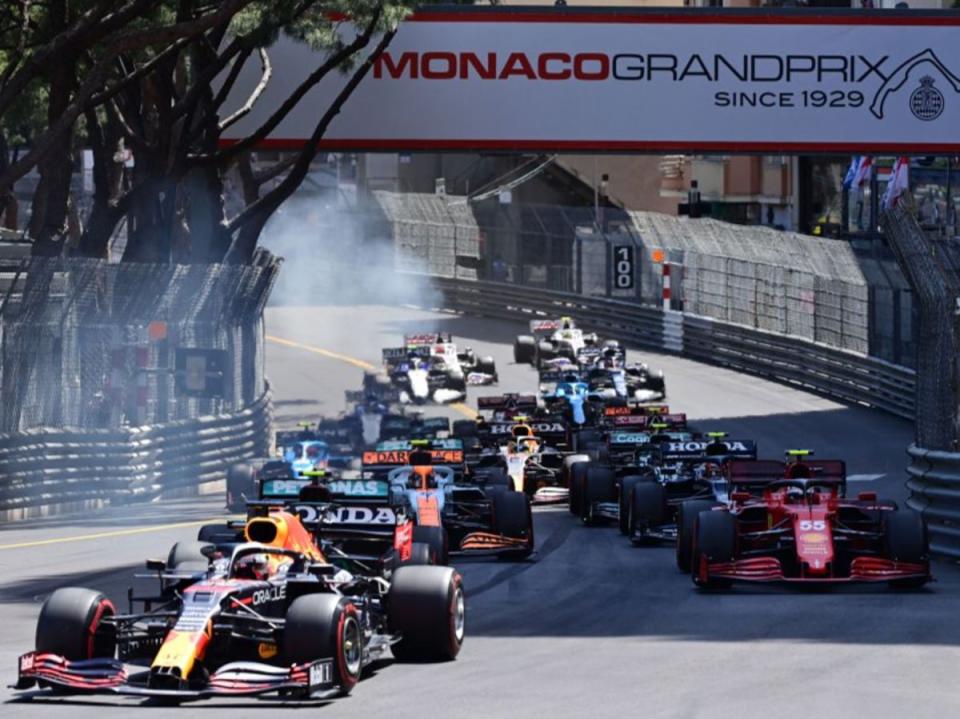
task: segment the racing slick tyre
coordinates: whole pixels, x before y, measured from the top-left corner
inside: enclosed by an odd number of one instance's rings
[[[537,369],[542,369],[546,361],[553,359],[557,356],[554,347],[550,342],[545,341],[541,341],[537,344],[536,363]]]
[[[254,468],[247,463],[235,463],[228,468],[226,479],[226,508],[231,512],[241,512],[246,510],[246,499],[256,499],[257,494]]]
[[[695,499],[682,502],[677,511],[677,533],[676,562],[679,569],[684,572],[691,572],[692,554],[696,522],[700,512],[708,511],[721,505],[711,500],[701,500]]]
[[[498,380],[497,372],[494,357],[486,356],[478,359],[475,367],[475,371],[484,374],[492,375],[493,382],[497,382]]]
[[[592,465],[587,468],[584,477],[579,516],[584,524],[591,525],[596,523],[593,513],[593,505],[598,502],[609,502],[616,499],[616,476],[611,468]]]
[[[650,475],[629,475],[620,479],[619,493],[618,498],[619,502],[618,513],[618,525],[620,533],[626,535],[629,533],[628,518],[629,520],[631,494],[633,487],[639,482],[652,480]]]
[[[591,442],[581,448],[591,459],[593,461],[600,464],[609,464],[609,450],[607,445],[603,442]]]
[[[513,489],[513,481],[503,470],[496,469],[490,471],[484,475],[484,491],[488,496],[492,496],[492,494],[501,491],[508,491]]]
[[[467,391],[466,379],[463,373],[459,371],[449,371],[446,375],[445,388],[449,390],[464,393]]]
[[[902,562],[920,564],[926,562],[928,555],[928,540],[926,528],[922,518],[919,514],[911,510],[906,509],[886,513],[886,521],[884,527],[884,539],[889,558]],[[925,577],[891,581],[891,586],[903,588],[914,588],[922,586],[929,580]]]
[[[652,527],[659,526],[664,523],[666,512],[666,493],[663,486],[654,479],[651,478],[638,482],[632,487],[628,500],[627,535],[633,541],[639,533]]]
[[[412,542],[411,547],[411,552],[410,557],[406,560],[401,561],[401,566],[414,565],[430,565],[434,564],[434,553],[430,545],[420,542]]]
[[[459,654],[465,634],[465,599],[460,575],[451,567],[424,567],[410,566],[401,568],[394,574],[388,596],[389,624],[392,631],[401,635],[400,641],[391,646],[394,656],[399,660],[452,660]]]
[[[517,364],[533,364],[535,360],[537,343],[533,336],[518,336],[515,341],[514,346],[514,362]]]
[[[525,544],[516,550],[500,556],[513,559],[527,558],[534,550],[534,539],[532,513],[530,499],[525,493],[513,491],[506,491],[493,496],[493,517],[495,530],[508,538],[525,540]]]
[[[603,443],[605,447],[604,435],[597,430],[591,429],[583,429],[573,434],[573,440],[574,450],[579,452],[582,448],[586,448],[589,444]]]
[[[174,544],[169,553],[166,566],[168,570],[183,572],[199,573],[206,572],[209,566],[209,560],[203,553],[203,548],[209,546],[208,542],[196,541],[198,542],[179,542]]]
[[[115,607],[102,593],[86,588],[69,587],[56,589],[43,604],[36,628],[36,651],[57,654],[69,660],[82,660],[96,658],[114,658],[116,639],[115,627],[103,621],[115,614]]]
[[[419,543],[426,544],[430,549],[433,560],[432,564],[445,565],[448,563],[448,538],[446,530],[442,527],[434,526],[424,526],[418,525],[413,527],[413,535],[412,539],[414,543]]]
[[[579,461],[571,464],[570,471],[568,502],[569,512],[579,517],[581,505],[586,473],[591,465],[591,461]]]
[[[712,562],[729,562],[735,558],[737,534],[735,518],[728,512],[704,511],[698,515],[695,524],[693,548],[691,554],[691,574],[694,584],[703,589],[727,589],[733,584],[730,580],[701,576],[700,565],[704,560]]]
[[[334,658],[334,677],[341,695],[347,695],[359,681],[363,665],[364,639],[359,615],[355,606],[346,598],[338,595],[317,593],[300,596],[293,600],[288,609],[283,629],[283,644],[284,660],[287,665],[308,663],[319,659]]]
[[[478,434],[478,430],[476,422],[472,420],[454,420],[452,427],[452,433],[453,437],[461,439],[469,437],[476,437]]]

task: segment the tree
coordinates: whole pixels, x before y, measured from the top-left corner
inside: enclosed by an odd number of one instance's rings
[[[17,158],[0,165],[0,195],[35,166],[40,176],[30,225],[35,254],[58,254],[70,201],[71,156],[80,140],[93,151],[95,192],[91,209],[75,251],[86,256],[104,257],[113,232],[125,219],[128,237],[126,261],[248,262],[266,220],[302,182],[329,125],[391,39],[407,8],[385,0],[128,0],[120,2],[50,0],[43,5],[20,1],[0,12],[0,54],[9,61],[0,70],[0,138],[10,138],[14,118],[23,112],[22,93],[35,93],[43,112],[33,112],[28,135],[17,135]],[[335,71],[350,73],[344,89],[318,121],[312,136],[293,157],[273,170],[281,179],[269,192],[247,191],[245,205],[234,217],[226,217],[223,177],[237,166],[249,191],[259,178],[245,172],[248,153],[292,111],[311,88]],[[268,47],[283,33],[317,50],[318,66],[252,135],[226,148],[220,140],[224,131],[253,108],[272,78]],[[261,81],[246,102],[225,117],[227,98],[246,62],[260,62]],[[131,150],[135,166],[129,172],[116,160]],[[350,17],[353,33],[342,18]]]

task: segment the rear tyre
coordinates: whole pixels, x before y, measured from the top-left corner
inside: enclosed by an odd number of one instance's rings
[[[411,545],[411,552],[409,558],[400,562],[400,566],[415,565],[422,566],[434,564],[434,553],[431,547],[427,544],[419,542],[413,542]]]
[[[245,463],[237,463],[230,466],[227,471],[226,484],[226,508],[231,512],[242,512],[246,510],[246,500],[257,498],[255,472],[253,467]]]
[[[662,525],[665,521],[666,509],[666,494],[663,486],[653,479],[646,479],[635,484],[628,499],[628,506],[627,533],[630,539],[635,539],[641,533],[651,528]]]
[[[283,630],[283,647],[286,664],[301,664],[329,657],[334,657],[334,675],[341,695],[347,695],[359,680],[362,669],[363,647],[363,633],[358,613],[354,605],[344,597],[332,594],[309,594],[295,598],[288,609]]]
[[[476,437],[478,432],[476,422],[472,420],[457,420],[453,422],[452,429],[452,435],[457,438],[463,439],[469,437]]]
[[[642,475],[629,475],[620,480],[618,501],[619,506],[618,511],[618,526],[620,533],[625,535],[629,534],[629,524],[630,502],[632,489],[637,483],[645,481],[650,481],[650,477]]]
[[[556,355],[553,345],[549,342],[545,341],[541,341],[537,344],[536,363],[538,369],[542,369],[545,362],[553,359]]]
[[[570,468],[570,476],[568,502],[569,511],[576,516],[580,516],[586,473],[592,463],[588,461],[573,463]]]
[[[497,374],[495,362],[493,357],[486,356],[488,357],[481,357],[476,364],[476,371],[480,373],[491,375],[496,382],[497,380]]]
[[[729,562],[735,558],[736,546],[736,519],[728,512],[704,511],[699,514],[696,521],[694,545],[691,557],[691,574],[694,584],[705,589],[724,589],[732,586],[732,581],[701,575],[700,568],[702,562]]]
[[[431,526],[422,526],[418,525],[413,528],[413,534],[412,539],[414,543],[421,543],[427,545],[430,549],[433,560],[432,564],[445,565],[448,563],[448,537],[446,531],[443,527]]]
[[[402,637],[392,647],[393,654],[399,661],[416,660],[452,660],[459,653],[465,634],[465,599],[460,576],[454,569],[447,567],[429,567],[403,566],[394,574],[388,597],[390,629]]]
[[[196,541],[198,542],[179,542],[173,545],[168,555],[167,564],[167,569],[187,573],[201,573],[206,572],[209,566],[209,560],[203,553],[203,547],[210,546],[208,542]]]
[[[69,660],[82,660],[96,658],[114,658],[116,644],[116,632],[114,627],[103,620],[116,614],[114,606],[102,593],[86,588],[67,587],[55,590],[43,604],[36,628],[36,651],[57,654]]]
[[[679,569],[684,572],[690,572],[691,570],[694,535],[697,519],[701,512],[709,511],[719,504],[710,500],[688,500],[681,503],[677,511],[677,528],[678,526],[676,553],[676,562]]]
[[[911,510],[906,509],[886,513],[886,520],[884,528],[884,537],[887,551],[890,558],[900,562],[919,564],[926,563],[928,556],[928,540],[926,528],[921,515]],[[916,588],[922,586],[928,581],[927,577],[891,581],[891,586],[903,588]]]
[[[596,523],[592,510],[593,504],[599,502],[610,502],[616,500],[616,478],[613,470],[606,467],[590,465],[585,474],[582,497],[580,507],[580,518],[584,524],[591,525]]]
[[[495,530],[503,535],[512,539],[525,540],[525,544],[503,556],[507,556],[511,558],[524,558],[529,556],[534,548],[534,536],[531,506],[529,497],[524,493],[512,491],[506,491],[493,496],[493,514]]]
[[[514,346],[514,362],[518,364],[533,364],[536,354],[536,340],[531,336],[518,336],[515,341]]]

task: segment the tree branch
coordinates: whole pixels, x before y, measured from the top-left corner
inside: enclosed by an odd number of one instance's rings
[[[264,92],[269,83],[272,76],[272,66],[268,55],[265,48],[259,48],[258,52],[260,56],[261,62],[262,75],[261,79],[250,95],[245,103],[234,113],[219,123],[219,130],[222,132],[234,124],[248,114]]]
[[[243,152],[252,149],[270,134],[296,106],[308,92],[328,74],[367,45],[375,23],[370,25],[350,43],[332,54],[325,62],[306,79],[299,86],[263,124],[250,135],[216,153],[190,156],[190,160],[200,164],[217,163],[223,168],[238,155]],[[382,13],[381,9],[375,14],[376,22]]]

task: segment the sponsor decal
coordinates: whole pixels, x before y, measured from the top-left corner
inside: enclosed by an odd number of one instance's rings
[[[335,495],[353,497],[386,497],[389,492],[389,487],[387,483],[373,480],[336,480],[328,483],[328,487],[331,493]]]
[[[564,433],[566,429],[563,423],[559,422],[527,422],[526,424],[538,434]],[[509,435],[516,423],[489,423],[489,430],[492,435]]]
[[[825,534],[817,532],[807,532],[802,535],[803,541],[807,543],[817,544],[820,543],[825,543],[828,541],[828,537]]]
[[[704,441],[685,441],[683,442],[672,442],[668,444],[665,453],[701,453],[705,451],[707,447],[712,442]],[[752,450],[743,441],[730,440],[724,440],[723,443],[731,453],[745,453]]]
[[[362,456],[362,464],[367,465],[396,465],[401,466],[409,464],[410,451],[372,451],[364,452]],[[430,449],[430,454],[434,463],[443,464],[455,464],[464,462],[462,451],[452,450]]]
[[[328,660],[324,661],[316,662],[310,666],[308,680],[311,687],[327,685],[333,683],[333,677],[332,662]]]
[[[610,438],[610,443],[614,445],[628,445],[645,444],[649,443],[650,437],[648,433],[638,433],[619,432],[611,434]]]
[[[266,660],[274,658],[278,653],[278,649],[277,644],[265,642],[258,643],[258,654],[261,659]]]
[[[20,673],[28,673],[33,671],[35,666],[35,653],[31,652],[20,657],[19,664],[19,669]]]
[[[325,522],[329,524],[360,524],[389,525],[396,524],[397,519],[395,511],[388,507],[371,508],[363,507],[340,507],[328,512],[325,517]]]
[[[268,588],[252,592],[252,604],[256,606],[266,603],[282,600],[286,598],[286,584],[281,584]]]
[[[299,496],[300,489],[309,484],[309,480],[265,480],[263,483],[262,496]]]

